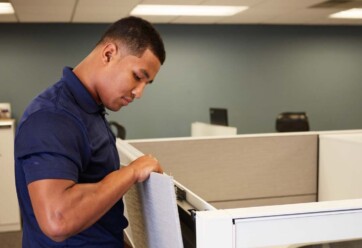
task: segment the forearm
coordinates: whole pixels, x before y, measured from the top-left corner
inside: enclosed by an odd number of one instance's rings
[[[134,183],[146,180],[151,172],[158,172],[162,173],[162,169],[156,159],[151,156],[147,155],[141,157],[134,161],[129,165],[111,173],[98,183],[78,184],[70,180],[54,179],[46,179],[33,182],[28,185],[29,192],[35,215],[41,229],[47,236],[56,241],[62,241],[67,238],[78,233],[92,225],[104,215],[129,189]]]
[[[33,206],[35,202],[38,207],[34,209],[36,217],[44,233],[54,240],[59,242],[84,230],[93,224],[103,216],[127,191],[137,180],[134,171],[131,167],[123,167],[123,168],[108,175],[100,182],[92,184],[76,184],[74,183],[60,192],[54,192],[53,196],[48,194],[48,199],[45,203],[36,197],[32,198]]]
[[[95,184],[77,184],[65,191],[65,196],[70,202],[64,206],[65,219],[66,223],[69,223],[69,237],[89,227],[102,217],[114,204],[120,200],[120,199],[136,181],[134,170],[130,167],[124,167],[119,170],[111,173],[108,175],[101,181]]]

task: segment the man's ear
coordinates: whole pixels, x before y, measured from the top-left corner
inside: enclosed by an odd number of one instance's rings
[[[107,60],[105,61],[110,62],[110,60],[112,56],[110,52],[107,52],[106,55]]]
[[[102,51],[102,59],[104,63],[106,63],[110,62],[117,52],[117,48],[116,44],[112,43],[107,43],[104,47]]]

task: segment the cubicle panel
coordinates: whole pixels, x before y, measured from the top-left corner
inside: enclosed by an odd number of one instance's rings
[[[295,196],[275,197],[268,198],[250,199],[251,200],[246,199],[242,200],[224,201],[208,201],[208,203],[215,207],[217,209],[243,208],[245,207],[268,206],[274,205],[289,204],[297,203],[316,202],[317,198],[316,194],[310,194],[312,195],[299,196]]]
[[[226,126],[209,124],[207,123],[195,122],[191,124],[191,135],[192,137],[211,136],[233,136],[237,135],[237,128],[235,127]]]
[[[243,208],[227,209],[212,211],[200,211],[196,212],[196,220],[197,248],[222,247],[238,248],[253,247],[275,248],[318,247],[323,246],[309,246],[315,244],[326,244],[322,247],[338,248],[336,247],[351,248],[362,247],[360,242],[339,243],[349,240],[356,240],[361,239],[362,235],[362,200],[358,199],[355,200],[348,200],[304,203],[270,206]],[[336,242],[340,244],[336,246],[327,244]]]
[[[165,171],[208,202],[215,202],[229,204],[246,201],[239,206],[248,205],[253,200],[264,201],[269,204],[295,203],[297,198],[302,201],[315,201],[317,190],[317,134],[281,135],[249,137],[239,136],[227,138],[212,138],[134,141],[129,143],[144,153],[150,153],[157,157],[163,166]],[[273,202],[273,198],[280,199]]]
[[[325,244],[323,247],[338,248],[336,247],[350,248],[361,247],[359,242],[340,243],[344,241],[361,239],[362,235],[362,200],[358,199],[355,200],[348,200],[306,203],[244,208],[239,208],[208,211],[196,211],[196,220],[197,248],[222,247],[235,248],[256,247],[273,248],[322,247],[322,246],[308,246],[315,244]],[[327,244],[337,242],[342,246],[329,245]]]
[[[320,139],[319,174],[319,195],[318,197],[319,201],[324,201],[350,199],[362,198],[362,152],[362,133],[346,134],[330,134],[320,135]]]
[[[234,218],[235,228],[235,248],[254,247],[279,247],[283,246],[289,248],[302,246],[308,244],[317,244],[330,243],[348,240],[359,239],[362,235],[362,231],[360,227],[362,223],[362,214],[361,203],[356,204],[351,204],[351,207],[347,207],[339,210],[330,210],[327,208],[324,210],[310,212],[306,209],[294,214],[285,212],[283,214],[271,216],[254,216],[250,218]],[[289,206],[293,209],[299,208],[297,203]],[[312,203],[317,210],[320,203]],[[323,245],[323,247],[332,247],[328,245]],[[352,205],[358,205],[355,209]]]

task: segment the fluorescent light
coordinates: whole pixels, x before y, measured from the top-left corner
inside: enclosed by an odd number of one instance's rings
[[[332,18],[341,18],[358,19],[362,19],[362,8],[354,8],[352,9],[335,13],[329,16]]]
[[[0,14],[13,14],[14,12],[14,10],[11,4],[11,3],[4,2],[0,2]]]
[[[143,15],[143,16],[147,15],[170,16],[231,16],[236,14],[249,8],[245,6],[221,6],[199,5],[141,5],[136,6],[130,13],[132,15]]]

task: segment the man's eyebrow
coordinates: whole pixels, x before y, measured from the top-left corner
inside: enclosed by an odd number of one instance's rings
[[[145,69],[141,69],[141,71],[146,78],[149,79],[150,77],[148,73]],[[152,80],[148,81],[148,83],[150,84],[154,81]]]

